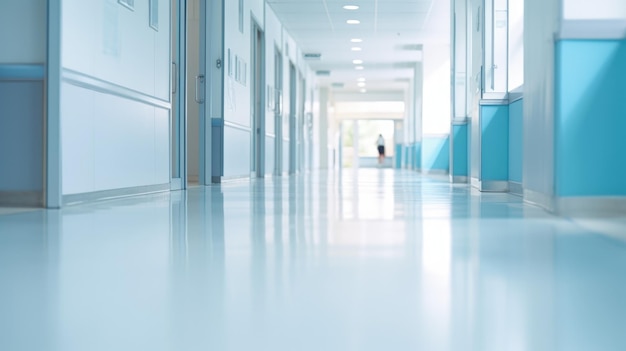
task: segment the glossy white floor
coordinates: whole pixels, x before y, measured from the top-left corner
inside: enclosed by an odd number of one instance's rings
[[[618,220],[577,222],[552,216],[538,208],[523,204],[521,198],[504,194],[479,194],[464,186],[452,186],[443,179],[423,177],[414,172],[372,169],[355,173],[308,175],[259,181],[241,181],[220,186],[67,207],[61,211],[7,211],[0,218],[0,350],[499,350],[626,350],[626,244],[621,240],[600,233],[592,228],[611,227],[614,233],[626,233],[626,222]]]

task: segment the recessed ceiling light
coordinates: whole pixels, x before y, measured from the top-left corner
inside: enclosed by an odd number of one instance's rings
[[[359,20],[351,19],[349,20],[347,20],[346,23],[349,24],[360,24],[360,21]]]
[[[359,65],[363,63],[363,60],[358,59],[351,61],[354,63],[352,64]]]
[[[355,10],[359,9],[359,6],[355,5],[347,5],[343,6],[343,9],[348,10]]]
[[[366,83],[362,82],[360,82],[356,85],[360,87],[365,87],[366,85]]]
[[[366,93],[367,91],[367,89],[360,89],[361,94],[362,93]]]
[[[351,50],[354,51],[362,51],[362,48],[360,47],[352,47]]]
[[[350,40],[352,41],[350,42],[355,43],[361,43],[363,40],[359,38],[354,38]]]
[[[364,66],[355,66],[355,69],[358,70],[364,70]]]

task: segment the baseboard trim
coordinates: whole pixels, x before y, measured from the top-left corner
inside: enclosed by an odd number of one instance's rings
[[[542,193],[526,189],[523,189],[523,197],[525,202],[539,206],[550,212],[555,212],[555,202],[553,197],[549,195]]]
[[[509,186],[509,193],[513,194],[514,195],[523,196],[523,190],[524,192],[523,186],[521,183],[509,181],[508,188]]]
[[[165,184],[153,185],[133,187],[118,189],[100,191],[85,193],[65,195],[63,197],[63,205],[75,205],[90,202],[120,198],[125,197],[149,194],[154,193],[170,191],[170,182]]]
[[[0,191],[0,205],[3,206],[28,207],[43,207],[43,191]]]
[[[477,189],[482,192],[509,192],[509,181],[482,181],[476,178],[471,178],[471,186]]]
[[[229,176],[223,176],[219,177],[220,179],[218,183],[227,183],[241,181],[248,181],[252,179],[252,174],[247,174],[249,175]]]
[[[557,199],[556,204],[556,209],[558,214],[563,216],[572,217],[622,217],[626,215],[626,197],[562,197]]]
[[[466,184],[469,182],[469,178],[466,176],[456,176],[450,175],[450,182],[454,184]]]
[[[438,169],[429,169],[427,170],[421,170],[421,174],[422,173],[425,175],[447,175],[449,174],[448,170]]]

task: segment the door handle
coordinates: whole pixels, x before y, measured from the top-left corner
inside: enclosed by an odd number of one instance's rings
[[[175,94],[177,93],[178,78],[177,65],[175,62],[172,62],[172,86],[172,93]]]
[[[197,103],[202,104],[205,102],[204,96],[199,97],[199,93],[202,86],[204,86],[205,80],[205,76],[202,74],[196,76],[196,83],[195,100]]]

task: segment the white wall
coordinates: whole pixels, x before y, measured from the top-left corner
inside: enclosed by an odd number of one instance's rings
[[[523,110],[524,114],[523,147],[523,186],[525,190],[525,195],[528,200],[550,206],[550,200],[554,192],[554,76],[554,34],[557,30],[559,16],[556,2],[547,3],[543,0],[525,0],[524,39],[524,102]]]
[[[422,118],[423,134],[449,134],[451,113],[450,108],[450,44],[424,44],[423,63],[423,114]]]
[[[626,32],[626,2],[622,0],[600,0],[591,2],[583,0],[562,0],[559,38],[566,39],[623,39]]]
[[[297,89],[297,78],[296,81],[296,86],[292,88],[291,81],[290,63],[291,64],[297,65],[297,55],[298,49],[295,42],[288,32],[284,28],[282,32],[283,42],[282,44],[283,48],[283,93],[282,97],[283,101],[282,117],[283,127],[283,140],[286,141],[290,140],[289,129],[291,105],[290,96],[290,89]],[[284,170],[288,170],[288,162],[283,164]],[[286,148],[284,154],[287,154],[287,160],[289,159],[287,150]]]
[[[480,177],[480,144],[479,103],[482,96],[482,71],[481,73],[483,50],[483,30],[484,20],[482,14],[483,9],[481,0],[468,0],[468,8],[466,20],[468,31],[467,80],[467,109],[470,119],[470,177],[477,179]]]
[[[64,83],[62,87],[63,93],[63,136],[62,140],[63,160],[62,166],[64,194],[72,194],[169,183],[169,129],[168,110],[147,105],[143,103],[106,94]]]
[[[159,16],[158,32],[149,27],[149,1],[136,1],[134,12],[127,9],[114,0],[65,0],[62,4],[62,56],[61,123],[62,145],[62,179],[64,195],[168,183],[170,178],[169,118],[170,66],[170,17],[168,0],[158,0]]]
[[[0,43],[2,43],[2,48],[0,51],[0,63],[21,63],[23,64],[44,63],[46,54],[46,8],[47,0],[2,0],[0,3]]]
[[[251,81],[252,77],[251,40],[252,15],[260,27],[264,28],[264,7],[258,4],[263,1],[255,0],[253,1],[244,1],[243,16],[243,31],[239,31],[239,1],[224,1],[224,45],[227,57],[230,49],[232,75],[228,74],[228,65],[225,77],[224,140],[224,176],[228,178],[249,176],[251,168],[251,141],[252,131],[251,108]],[[236,68],[238,63],[242,65],[241,71],[245,72],[246,80],[245,84],[236,81]]]
[[[467,30],[467,10],[468,12],[467,0],[454,0],[453,4],[455,16],[455,32],[453,33],[454,39],[454,68],[454,118],[463,118],[467,117],[467,104],[466,97],[467,91],[466,87],[467,81]]]
[[[115,0],[63,0],[62,41],[62,60],[64,69],[69,69],[155,97],[169,101],[169,49],[169,1],[159,0],[159,32],[155,31],[148,26],[148,1],[135,1],[135,11],[128,10]]]
[[[284,146],[289,139],[289,76],[289,62],[296,64],[296,70],[306,77],[312,76],[306,64],[300,60],[301,54],[296,42],[291,38],[269,6],[262,0],[253,1],[244,1],[244,21],[243,32],[239,31],[239,1],[225,1],[225,56],[230,50],[231,64],[234,65],[237,57],[247,68],[247,81],[245,85],[235,81],[234,70],[232,76],[226,74],[224,99],[225,107],[224,174],[225,178],[242,177],[250,175],[252,146],[251,142],[252,122],[251,101],[251,26],[253,17],[265,34],[265,91],[266,95],[268,86],[275,87],[274,49],[278,46],[283,56],[283,105],[281,118],[283,131],[283,170],[287,170],[289,150]],[[266,137],[266,174],[271,174],[274,169],[274,142],[276,125],[274,112],[268,107],[267,96],[264,102]],[[307,77],[307,90],[313,86],[314,80]],[[305,111],[310,111],[311,107],[307,104]]]
[[[316,89],[316,95],[314,109],[314,136],[313,134],[314,143],[317,143],[317,147],[314,147],[314,168],[327,169],[328,167],[328,155],[329,141],[333,139],[329,135],[329,103],[330,93],[329,88],[325,87],[324,88]]]
[[[626,20],[626,1],[622,0],[598,0],[591,2],[587,0],[562,0],[562,14],[564,19],[575,19],[598,20],[607,20],[609,19]]]

